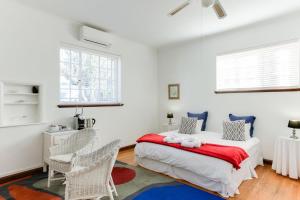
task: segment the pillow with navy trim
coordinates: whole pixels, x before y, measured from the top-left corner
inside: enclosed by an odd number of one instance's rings
[[[201,131],[205,131],[206,129],[206,124],[208,116],[208,112],[206,111],[207,112],[199,113],[192,113],[188,112],[187,115],[189,118],[197,118],[199,120],[203,120],[202,127],[201,126]]]
[[[230,121],[235,121],[244,120],[246,124],[250,123],[251,125],[250,132],[250,136],[253,137],[254,129],[254,124],[256,117],[254,116],[238,116],[231,114],[229,114],[229,117]]]
[[[182,117],[180,126],[179,131],[179,133],[184,134],[194,134],[195,132],[195,131],[197,124],[197,118],[190,118]]]

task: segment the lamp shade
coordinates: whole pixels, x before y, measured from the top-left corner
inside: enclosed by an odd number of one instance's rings
[[[289,128],[300,129],[300,121],[298,120],[289,120],[288,126]]]
[[[170,119],[174,117],[173,114],[174,113],[168,113],[167,116],[168,119]]]

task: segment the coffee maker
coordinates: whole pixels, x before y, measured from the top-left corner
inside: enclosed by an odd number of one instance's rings
[[[77,113],[77,109],[76,108],[76,112],[74,116],[74,129],[77,130],[81,130],[87,128],[92,128],[94,125],[96,121],[95,119],[91,118],[85,118],[83,115],[83,107],[80,114]]]
[[[83,115],[83,108],[81,108],[81,112],[80,114],[76,112],[78,112],[77,108],[76,107],[76,111],[75,114],[73,118],[74,122],[74,129],[76,130],[80,130],[85,128],[85,119]]]
[[[83,116],[79,114],[76,114],[74,117],[74,129],[77,130],[81,130],[85,128],[85,120]]]

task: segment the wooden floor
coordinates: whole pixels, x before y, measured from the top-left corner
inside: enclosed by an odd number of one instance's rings
[[[240,192],[240,195],[236,195],[234,198],[230,198],[230,200],[300,200],[300,180],[296,181],[282,176],[277,174],[272,170],[270,165],[263,166],[265,167],[260,166],[256,168],[257,173],[259,178],[257,179],[250,180],[243,182],[239,188]],[[118,156],[118,160],[127,163],[127,164],[136,166],[137,165],[135,161],[133,149],[128,149],[120,152]],[[185,181],[179,180],[178,181],[186,183]],[[192,185],[198,188],[198,186]]]

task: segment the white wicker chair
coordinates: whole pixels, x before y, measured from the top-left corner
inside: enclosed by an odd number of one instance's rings
[[[79,155],[75,158],[75,161],[71,172],[66,173],[66,179],[65,200],[92,199],[99,199],[105,196],[109,196],[110,199],[113,200],[113,193],[118,196],[116,189],[111,176],[112,170],[116,160],[117,155],[119,150],[120,140],[117,140],[112,142],[89,154],[85,154]]]
[[[51,181],[63,179],[66,177],[55,178],[54,176],[56,171],[57,172],[64,174],[71,171],[73,163],[72,163],[77,153],[84,152],[91,152],[93,147],[94,143],[96,143],[96,135],[95,130],[91,129],[83,129],[85,130],[81,130],[76,133],[72,134],[71,136],[64,140],[58,145],[54,146],[49,149],[50,153],[49,171],[48,180],[48,187],[50,187]]]

